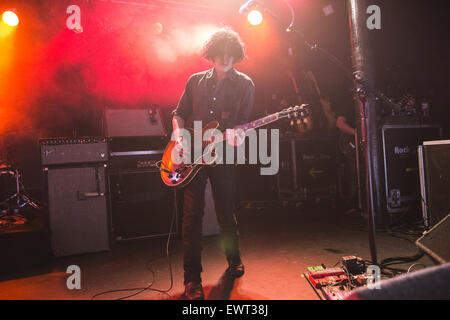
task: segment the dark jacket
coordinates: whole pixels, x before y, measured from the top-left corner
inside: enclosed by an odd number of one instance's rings
[[[247,122],[254,102],[254,85],[252,80],[246,75],[232,68],[221,82],[217,83],[215,70],[214,68],[194,74],[190,77],[176,109],[173,111],[173,115],[181,116],[186,122],[186,126],[191,127],[194,120],[201,120],[203,128],[209,122],[214,120],[219,121],[223,129],[230,128],[243,124]]]

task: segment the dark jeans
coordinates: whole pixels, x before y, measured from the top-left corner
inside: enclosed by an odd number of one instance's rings
[[[223,247],[229,264],[241,264],[239,248],[237,225],[235,217],[235,170],[234,165],[218,165],[214,167],[206,167],[201,169],[196,176],[184,190],[184,206],[182,224],[182,239],[184,254],[183,260],[184,270],[184,283],[191,281],[201,281],[200,273],[202,272],[201,258],[202,222],[204,212],[206,183],[208,178],[210,179],[218,224],[219,224]]]

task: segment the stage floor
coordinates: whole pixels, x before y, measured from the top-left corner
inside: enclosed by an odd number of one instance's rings
[[[342,256],[355,255],[371,260],[367,233],[364,219],[358,215],[347,215],[327,206],[309,206],[297,208],[286,208],[273,206],[264,208],[241,208],[238,215],[241,237],[241,252],[246,271],[243,277],[234,281],[225,280],[222,276],[227,266],[226,260],[221,251],[217,235],[204,237],[203,260],[203,283],[206,299],[255,300],[315,300],[320,299],[301,275],[309,266],[324,265],[332,268]],[[110,252],[95,253],[41,261],[35,266],[18,268],[0,274],[0,299],[91,299],[96,294],[111,290],[146,287],[153,281],[152,289],[167,290],[172,285],[166,254],[166,245],[167,237],[158,237],[116,243]],[[149,290],[143,292],[129,299],[178,299],[183,291],[182,253],[180,237],[176,235],[171,239],[170,258],[173,274],[173,286],[168,295]],[[386,232],[377,232],[378,260],[395,256],[412,256],[419,251],[408,239],[415,240],[414,236],[395,234],[404,238],[395,237]],[[65,272],[70,265],[78,265],[81,269],[81,290],[67,290],[66,282],[70,275]],[[110,293],[95,299],[117,299],[137,291]],[[417,261],[413,271],[435,264],[425,256]],[[397,266],[408,270],[412,263]]]

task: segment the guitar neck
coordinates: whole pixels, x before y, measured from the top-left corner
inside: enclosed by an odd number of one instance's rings
[[[240,126],[237,126],[236,129],[240,129],[244,131],[245,132],[249,130],[258,128],[273,122],[277,121],[279,118],[279,114],[275,113],[248,123]]]
[[[266,125],[273,122],[277,121],[279,118],[279,113],[275,113],[264,117],[245,124],[234,127],[234,129],[240,129],[246,132],[249,130],[258,128]],[[222,139],[215,139],[215,142],[218,143],[227,139],[226,132],[226,131],[222,133]]]

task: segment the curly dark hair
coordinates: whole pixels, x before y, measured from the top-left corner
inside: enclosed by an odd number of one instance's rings
[[[245,58],[244,45],[237,32],[234,31],[230,28],[226,27],[214,33],[206,44],[203,51],[203,57],[208,60],[213,61],[217,57],[222,56],[226,53],[234,57],[234,63],[237,63],[241,61]]]

